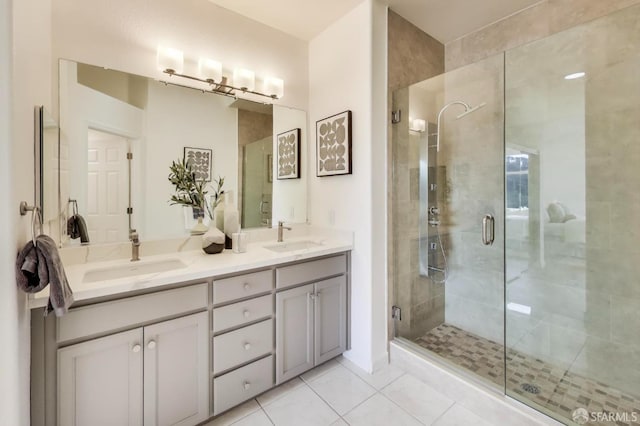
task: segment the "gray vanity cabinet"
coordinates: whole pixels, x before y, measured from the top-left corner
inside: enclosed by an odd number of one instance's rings
[[[276,359],[277,363],[276,370],[276,385],[285,382],[301,374],[314,366],[314,303],[312,299],[314,292],[314,284],[304,286],[276,293]]]
[[[207,347],[209,343],[208,312],[196,314],[144,327],[144,426],[168,425],[185,426],[195,424],[209,418],[208,393],[208,376],[209,364]]]
[[[58,425],[114,425],[118,424],[139,425],[192,425],[209,418],[208,401],[208,312],[195,314],[68,346],[58,350]]]
[[[143,353],[142,349],[143,329],[137,329],[96,339],[66,347],[58,350],[58,425],[136,425],[143,425]]]
[[[56,322],[57,340],[61,345],[57,350],[57,425],[113,425],[120,424],[154,426],[159,425],[194,425],[209,418],[209,314],[207,310],[207,284],[200,284],[171,290],[75,308]],[[130,331],[113,333],[129,325]],[[162,321],[168,315],[175,318]]]
[[[280,384],[303,373],[311,368],[339,355],[347,349],[348,316],[347,261],[345,254],[277,269],[278,287],[293,287],[293,288],[276,292],[276,384]],[[318,281],[312,283],[295,287],[295,279],[305,282],[310,279]]]
[[[347,281],[345,275],[322,281],[315,284],[314,326],[314,361],[315,365],[323,363],[341,354],[346,350],[347,340]]]

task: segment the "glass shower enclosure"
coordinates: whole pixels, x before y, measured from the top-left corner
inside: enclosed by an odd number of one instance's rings
[[[393,304],[401,308],[402,320],[393,321],[394,337],[430,358],[471,375],[491,387],[566,423],[580,413],[613,413],[613,424],[631,424],[640,404],[640,183],[640,6],[636,6],[393,92],[393,110],[402,110],[403,120],[392,126],[393,200],[392,207],[393,248],[392,265]]]

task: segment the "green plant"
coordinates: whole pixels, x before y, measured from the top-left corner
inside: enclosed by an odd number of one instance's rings
[[[183,158],[177,161],[173,161],[170,167],[170,172],[168,179],[171,184],[175,186],[175,194],[171,196],[169,201],[171,205],[176,205],[189,206],[202,211],[206,211],[209,217],[212,218],[212,214],[206,202],[206,196],[208,192],[206,189],[207,183],[201,179],[197,179],[190,163]]]
[[[214,191],[214,195],[212,201],[212,205],[211,210],[215,209],[222,200],[222,196],[225,192],[222,188],[224,184],[224,177],[219,176],[216,182],[217,182],[217,187]]]

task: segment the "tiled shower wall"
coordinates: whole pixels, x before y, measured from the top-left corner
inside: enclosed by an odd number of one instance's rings
[[[531,7],[472,33],[447,43],[445,47],[445,70],[449,71],[459,67],[473,63],[491,56],[576,26],[640,2],[640,0],[544,0]]]
[[[426,330],[422,325],[427,319],[428,312],[440,312],[430,320],[438,324],[444,322],[444,299],[442,290],[425,278],[420,276],[418,263],[419,249],[419,229],[418,225],[419,203],[418,186],[419,164],[419,155],[418,146],[410,141],[408,135],[408,89],[403,90],[404,99],[397,99],[393,106],[394,91],[412,84],[444,73],[444,45],[434,39],[389,9],[388,22],[388,117],[391,117],[391,110],[402,109],[404,115],[401,123],[389,126],[388,145],[389,158],[388,170],[389,194],[389,240],[392,244],[389,248],[389,301],[402,307],[402,321],[396,323],[399,328],[394,333],[392,321],[390,325],[389,335],[412,337],[411,333],[418,334]]]

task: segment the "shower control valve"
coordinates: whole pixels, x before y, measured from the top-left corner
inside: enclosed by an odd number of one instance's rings
[[[439,208],[436,206],[431,206],[429,209],[429,213],[432,215],[439,215],[440,213]]]

